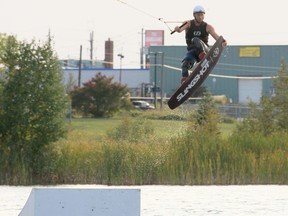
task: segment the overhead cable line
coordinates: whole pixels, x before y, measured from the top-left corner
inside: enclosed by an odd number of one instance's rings
[[[174,31],[169,27],[167,23],[180,23],[182,22],[174,21],[166,21],[162,18],[157,17],[147,12],[132,5],[127,3],[122,0],[116,0],[119,2],[135,10],[136,11],[137,11],[148,16],[161,22],[165,24],[168,29],[172,32]]]

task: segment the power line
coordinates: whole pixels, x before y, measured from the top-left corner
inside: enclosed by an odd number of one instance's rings
[[[136,7],[121,0],[116,0],[119,2],[126,5],[127,6],[135,10],[136,11],[137,11],[148,16],[161,22],[165,24],[168,29],[172,32],[173,30],[169,27],[167,23],[180,23],[182,22],[174,21],[166,21],[162,18],[157,17],[147,12]]]
[[[121,0],[116,0],[122,3],[123,4],[124,4],[129,7],[137,11],[153,18],[161,21],[162,18],[159,18],[148,13],[140,9],[133,6],[132,5],[125,2]]]

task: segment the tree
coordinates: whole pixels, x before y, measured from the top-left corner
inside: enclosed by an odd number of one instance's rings
[[[280,70],[278,71],[278,75],[274,82],[274,87],[277,94],[270,98],[266,96],[262,96],[259,106],[253,103],[250,104],[252,111],[250,115],[238,126],[239,131],[251,133],[261,133],[265,135],[269,135],[273,133],[281,130],[286,131],[288,130],[288,87],[287,89],[288,83],[288,70],[287,66],[284,61],[282,61]]]
[[[203,129],[208,133],[213,133],[217,134],[219,132],[217,126],[217,125],[219,121],[219,116],[216,107],[215,103],[212,98],[211,93],[207,92],[205,92],[203,98],[199,104],[199,105],[196,111],[193,115],[194,125],[195,129]]]
[[[272,99],[272,101],[276,108],[275,111],[275,117],[278,123],[279,127],[285,130],[288,130],[288,68],[286,63],[282,59],[281,63],[281,67],[278,73],[278,77],[275,79],[274,84],[276,90],[276,94]]]
[[[53,142],[64,136],[65,132],[65,116],[67,108],[65,91],[62,78],[62,72],[57,58],[52,47],[52,40],[49,34],[48,39],[45,43],[41,44],[34,41],[30,43],[26,42],[17,42],[13,36],[8,37],[2,47],[0,58],[1,63],[7,68],[8,73],[4,85],[2,97],[2,111],[0,117],[1,127],[0,136],[4,151],[2,153],[6,158],[6,167],[7,175],[9,179],[15,178],[20,175],[25,175],[35,183],[40,176],[45,163],[45,155]]]
[[[1,108],[2,102],[2,97],[5,83],[6,83],[7,74],[9,70],[13,70],[17,64],[16,61],[18,54],[18,42],[15,37],[11,36],[7,36],[6,34],[0,34],[0,106]],[[2,111],[0,108],[0,113]]]
[[[72,107],[85,114],[86,115],[91,115],[94,117],[107,117],[111,116],[118,111],[123,107],[127,106],[127,101],[126,97],[128,90],[126,86],[119,83],[112,83],[113,77],[107,77],[98,72],[93,79],[83,84],[83,87],[79,87],[74,90],[71,94],[72,102]]]

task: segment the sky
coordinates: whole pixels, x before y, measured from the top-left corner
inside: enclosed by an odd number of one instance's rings
[[[170,35],[170,30],[183,21],[193,18],[193,9],[195,5],[202,5],[206,10],[205,21],[213,26],[219,35],[223,35],[229,45],[288,45],[288,29],[286,25],[288,18],[288,5],[287,0],[276,0],[272,1],[254,0],[163,0],[67,0],[0,0],[1,5],[0,22],[0,32],[16,36],[18,40],[32,41],[30,40],[46,41],[49,30],[53,38],[55,51],[60,59],[71,58],[79,59],[80,53],[80,48],[82,44],[82,59],[90,59],[90,34],[94,32],[93,43],[94,41],[93,54],[94,60],[98,61],[104,60],[105,41],[110,38],[114,43],[114,68],[119,68],[120,60],[119,54],[123,54],[122,68],[140,68],[140,54],[142,30],[165,30],[164,43],[168,46],[185,46],[184,33]],[[210,44],[214,44],[214,39],[210,37]]]

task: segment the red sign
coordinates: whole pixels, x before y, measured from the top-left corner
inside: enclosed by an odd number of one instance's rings
[[[145,33],[145,47],[149,48],[151,46],[160,46],[164,45],[164,30],[146,30]]]

